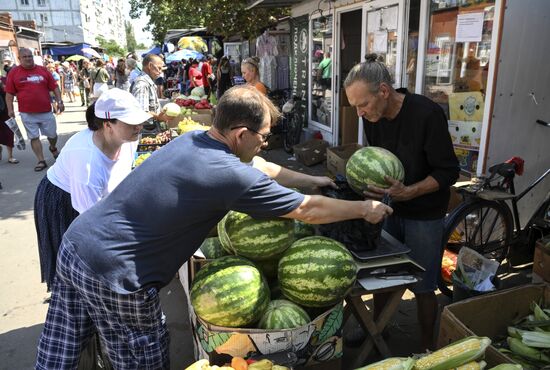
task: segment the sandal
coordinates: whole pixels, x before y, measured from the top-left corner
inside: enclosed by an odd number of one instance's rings
[[[19,163],[19,159],[18,161],[17,159],[12,157],[13,158],[9,158],[8,161],[8,163],[13,164],[17,164]]]
[[[52,154],[55,160],[56,159],[59,155],[58,149],[55,147],[52,148],[50,145],[49,150]]]
[[[45,169],[47,166],[46,162],[43,160],[38,162],[34,169],[34,171],[39,172]]]

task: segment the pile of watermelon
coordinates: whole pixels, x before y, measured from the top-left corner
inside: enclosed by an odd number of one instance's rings
[[[354,284],[356,276],[356,265],[349,251],[340,242],[321,236],[315,236],[314,226],[287,219],[257,220],[245,214],[231,211],[218,225],[218,237],[206,239],[201,248],[206,257],[215,258],[197,272],[191,287],[191,302],[196,313],[200,318],[214,325],[230,327],[253,327],[269,330],[291,329],[305,325],[311,321],[310,313],[317,308],[328,308],[341,302]]]

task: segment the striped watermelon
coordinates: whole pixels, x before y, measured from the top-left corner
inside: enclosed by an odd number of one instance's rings
[[[244,327],[252,325],[260,319],[270,300],[270,293],[267,283],[259,271],[252,262],[237,256],[226,256],[217,259],[204,266],[198,271],[192,284],[190,293],[191,303],[197,315],[204,320],[215,325],[230,327]]]
[[[278,270],[278,264],[281,257],[281,255],[277,255],[274,259],[270,260],[256,261],[254,262],[255,264],[258,268],[268,280],[269,281],[273,280],[277,278]]]
[[[205,258],[210,259],[215,259],[229,254],[224,250],[218,237],[211,237],[204,240],[200,247],[201,252],[204,254]]]
[[[291,245],[294,240],[294,220],[281,218],[262,220],[255,219],[247,214],[231,211],[218,224],[218,232],[220,240],[224,249],[230,253],[245,257],[255,261],[271,260],[282,253]]]
[[[284,299],[280,299],[271,301],[258,324],[258,328],[270,330],[283,329],[290,329],[299,327],[308,324],[311,320],[306,311],[302,308],[294,303]]]
[[[284,254],[279,263],[278,276],[283,295],[295,303],[305,307],[324,307],[333,305],[343,300],[355,282],[357,268],[352,256],[343,244],[329,238],[318,236],[313,236],[296,241]]]
[[[387,188],[390,186],[385,180],[384,176],[388,176],[393,178],[402,182],[405,175],[403,166],[400,160],[394,154],[384,148],[368,146],[357,150],[349,159],[346,165],[346,177],[349,184],[354,191],[362,195],[369,185],[374,185],[381,188]]]
[[[310,224],[308,224],[299,220],[295,220],[294,231],[296,240],[315,235],[315,229],[314,225]]]

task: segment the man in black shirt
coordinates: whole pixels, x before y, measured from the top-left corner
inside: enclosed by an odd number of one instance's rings
[[[438,309],[435,293],[440,272],[443,223],[450,195],[450,187],[458,178],[459,168],[448,130],[447,119],[441,107],[424,96],[409,93],[406,89],[395,90],[392,86],[392,78],[384,64],[377,60],[377,56],[372,54],[366,56],[366,62],[357,65],[351,70],[344,83],[347,96],[351,105],[356,107],[357,113],[363,120],[368,145],[382,147],[391,151],[402,161],[405,171],[405,178],[403,183],[391,178],[387,178],[388,188],[384,189],[373,186],[369,186],[366,196],[379,199],[386,193],[391,197],[394,214],[386,220],[384,227],[388,232],[411,248],[410,256],[426,269],[421,281],[411,289],[415,295],[417,303],[418,319],[421,326],[423,349],[433,348],[433,331]],[[375,298],[375,314],[382,307],[387,297],[378,294]]]

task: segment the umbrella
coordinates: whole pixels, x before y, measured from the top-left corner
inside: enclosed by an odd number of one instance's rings
[[[167,62],[177,61],[181,61],[183,59],[187,59],[191,58],[196,59],[200,59],[204,57],[205,56],[201,53],[193,50],[183,49],[175,52],[167,56],[166,61]]]
[[[67,61],[79,61],[83,59],[86,60],[88,60],[89,59],[81,55],[73,55],[65,59]]]
[[[204,53],[208,51],[208,47],[205,41],[201,37],[197,36],[187,36],[179,39],[178,43],[178,47],[181,49],[186,49],[193,50]]]
[[[90,57],[101,58],[101,55],[95,50],[91,48],[83,48],[81,51],[85,54],[92,56]]]

